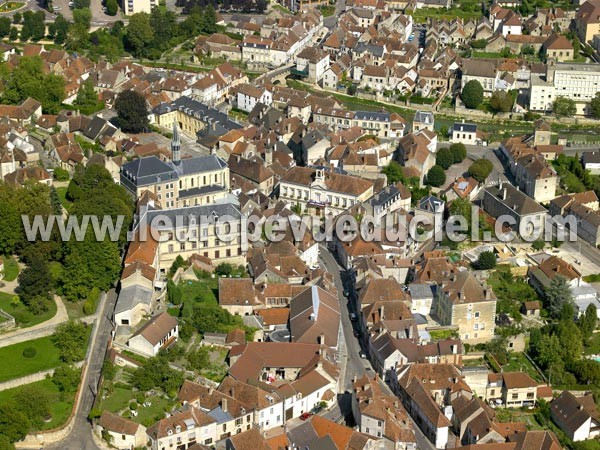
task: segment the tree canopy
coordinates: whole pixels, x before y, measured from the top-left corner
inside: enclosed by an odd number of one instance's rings
[[[478,258],[476,262],[474,263],[474,267],[479,270],[488,270],[493,269],[496,265],[496,256],[493,251],[485,251],[480,253]]]
[[[496,90],[492,95],[490,101],[490,105],[493,111],[497,113],[500,112],[508,112],[512,110],[514,100],[510,92]]]
[[[50,73],[46,74],[43,68],[43,60],[38,56],[31,57],[21,57],[18,66],[13,69],[7,76],[6,83],[2,97],[4,103],[19,104],[29,97],[36,99],[40,102],[45,113],[54,114],[58,113],[61,108],[62,101],[65,99],[65,82],[62,76]]]
[[[472,163],[468,170],[469,174],[480,183],[484,182],[485,180],[493,170],[493,164],[489,160],[483,159],[478,159]]]
[[[600,118],[600,92],[597,92],[594,97],[591,101],[590,106],[590,112],[592,116],[593,117],[597,119]]]
[[[143,132],[149,126],[148,112],[145,98],[140,94],[132,90],[126,90],[119,94],[115,102],[115,109],[118,115],[118,124],[123,131],[135,133]]]
[[[466,107],[470,109],[474,109],[481,105],[483,101],[483,97],[484,93],[482,85],[476,80],[469,80],[465,85],[462,91],[461,98]]]
[[[445,183],[446,177],[444,170],[440,165],[436,165],[431,168],[427,174],[425,184],[435,187],[438,187]]]
[[[577,111],[575,101],[563,96],[559,96],[554,100],[552,109],[555,115],[559,117],[566,117],[575,115]]]

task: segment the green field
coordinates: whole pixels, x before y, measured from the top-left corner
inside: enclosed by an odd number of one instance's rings
[[[16,280],[19,273],[19,266],[17,262],[14,258],[10,257],[3,257],[4,263],[4,276],[3,280],[10,282]]]
[[[48,430],[56,428],[64,424],[70,416],[73,406],[75,393],[64,395],[66,394],[60,392],[57,386],[53,383],[51,379],[47,379],[30,384],[26,386],[36,387],[45,391],[50,396],[50,411],[52,418],[50,421],[44,423],[40,430]],[[23,387],[9,389],[4,391],[0,391],[0,404],[5,404],[13,398]]]
[[[4,362],[0,367],[0,382],[1,382],[57,367],[61,364],[59,351],[54,345],[50,336],[0,348],[0,361]],[[29,347],[34,348],[38,353],[32,358],[27,358],[23,356],[23,350]]]
[[[50,304],[50,307],[48,311],[39,315],[35,315],[29,312],[28,308],[20,302],[13,304],[14,295],[0,292],[0,308],[14,317],[19,327],[24,328],[30,327],[46,321],[52,318],[56,314],[57,308],[56,304],[53,300]]]

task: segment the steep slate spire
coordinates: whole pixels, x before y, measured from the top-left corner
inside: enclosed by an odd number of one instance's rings
[[[173,127],[171,143],[172,160],[175,165],[179,165],[181,160],[180,159],[180,147],[181,147],[178,127],[176,121],[173,122]]]

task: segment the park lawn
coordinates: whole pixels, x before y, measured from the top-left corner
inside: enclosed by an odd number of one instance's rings
[[[16,260],[12,257],[3,257],[4,263],[4,276],[3,280],[10,282],[16,280],[19,273],[19,266]]]
[[[69,211],[72,205],[72,202],[66,199],[67,187],[58,187],[56,188],[57,194],[61,204],[66,211]]]
[[[537,381],[542,381],[542,377],[533,365],[529,361],[522,352],[510,352],[509,355],[509,362],[501,367],[504,372],[522,371],[526,372],[530,377]]]
[[[31,327],[37,325],[50,319],[57,313],[57,307],[54,300],[51,301],[48,311],[39,315],[35,315],[31,314],[26,306],[20,302],[16,306],[12,304],[13,295],[8,293],[0,292],[0,308],[15,318],[18,327],[23,328]]]
[[[135,394],[132,389],[128,389],[120,387],[115,387],[111,395],[101,401],[101,409],[111,411],[109,412],[118,413],[127,408],[130,402],[135,400]]]
[[[481,11],[466,11],[460,8],[454,7],[448,10],[444,8],[419,8],[412,12],[413,19],[418,23],[422,23],[426,22],[427,18],[433,18],[450,20],[456,18],[461,18],[465,20],[476,19],[480,18],[483,15]]]
[[[41,430],[48,430],[56,428],[64,424],[68,419],[72,410],[74,401],[75,393],[71,393],[65,394],[60,392],[57,386],[53,383],[51,379],[45,379],[25,386],[33,386],[41,389],[49,395],[50,399],[50,411],[52,419],[42,425]],[[3,391],[0,391],[0,404],[4,404],[12,399],[24,387],[19,387]],[[39,430],[31,430],[34,431],[41,431]]]
[[[6,362],[0,365],[0,382],[1,382],[57,367],[61,364],[59,351],[54,345],[50,336],[46,337],[24,342],[1,348],[0,349],[0,361]],[[27,358],[23,356],[23,350],[29,347],[36,348],[37,354],[32,358]]]

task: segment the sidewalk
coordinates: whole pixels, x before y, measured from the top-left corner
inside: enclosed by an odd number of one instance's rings
[[[37,325],[27,328],[18,329],[4,334],[0,334],[0,348],[26,341],[51,335],[58,325],[68,321],[68,315],[62,299],[57,296],[53,296],[57,306],[57,313],[50,319]]]

